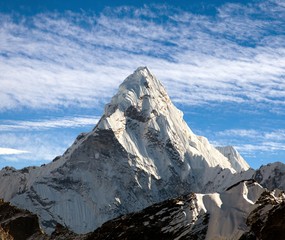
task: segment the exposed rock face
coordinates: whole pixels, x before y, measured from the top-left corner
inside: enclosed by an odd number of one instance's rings
[[[40,237],[44,237],[44,235],[40,228],[37,216],[28,211],[22,210],[12,206],[8,203],[0,199],[0,239],[5,240],[21,240],[30,238],[31,239],[39,239]]]
[[[247,225],[250,226],[250,231],[245,233],[241,238],[241,240],[249,239],[247,240],[256,239],[268,240],[272,239],[281,240],[285,239],[285,195],[283,191],[276,190],[272,192],[265,191],[256,203],[258,205],[249,215],[247,221]]]
[[[205,239],[206,236],[209,218],[209,214],[205,213],[199,213],[199,206],[197,206],[197,198],[195,194],[184,195],[177,198],[168,200],[161,203],[155,204],[147,208],[140,212],[128,214],[110,221],[104,224],[93,233],[90,235],[95,239],[101,240],[106,239],[143,239],[193,239],[194,235],[196,239]]]
[[[106,106],[104,115],[92,132],[80,135],[73,144],[64,154],[45,166],[37,168],[28,168],[18,171],[8,168],[0,170],[0,196],[18,206],[37,213],[44,228],[50,234],[58,223],[63,225],[78,233],[85,233],[95,229],[108,220],[121,215],[140,210],[155,203],[190,192],[198,192],[202,193],[220,191],[231,185],[233,180],[232,175],[248,169],[248,165],[239,158],[231,157],[226,157],[210,144],[206,138],[197,136],[192,132],[184,121],[182,114],[172,103],[163,86],[150,72],[146,67],[138,69],[121,84],[118,92]]]
[[[278,189],[285,190],[285,164],[279,162],[275,162],[261,167],[254,173],[253,178],[263,186],[269,189],[270,190]]]
[[[26,210],[20,209],[11,205],[11,204],[0,199],[0,239],[3,240],[67,240],[65,239],[74,240],[84,240],[89,239],[91,233],[83,235],[77,234],[71,231],[59,224],[57,225],[55,230],[50,236],[46,234],[42,230],[39,225],[39,220],[37,216]]]

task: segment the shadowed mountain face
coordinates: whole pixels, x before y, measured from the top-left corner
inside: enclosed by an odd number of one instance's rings
[[[31,213],[28,211],[22,210],[12,206],[8,203],[0,199],[0,239],[7,240],[19,240],[27,239],[32,236],[35,240],[41,236],[44,236],[40,228],[38,219],[36,215]]]
[[[228,187],[245,179],[254,179],[267,186],[282,186],[284,168],[266,166],[258,172],[251,169],[242,157],[231,147],[221,147],[217,149],[210,144],[206,138],[194,134],[183,119],[183,114],[172,103],[163,86],[147,68],[143,67],[138,69],[121,84],[117,93],[106,106],[104,114],[91,132],[79,135],[73,144],[63,155],[56,158],[51,163],[41,167],[30,167],[18,171],[8,167],[0,170],[0,197],[23,209],[27,209],[39,216],[41,226],[49,235],[60,224],[77,233],[85,233],[93,231],[109,220],[124,215],[142,210],[157,203],[193,192],[197,192],[181,205],[166,205],[166,218],[158,213],[162,220],[153,216],[156,220],[149,225],[153,235],[159,227],[168,228],[174,224],[173,215],[176,222],[181,220],[180,211],[185,205],[187,210],[183,210],[189,219],[175,230],[163,232],[165,237],[176,236],[191,236],[195,231],[212,236],[238,236],[245,232],[245,215],[251,212],[258,195],[265,190],[261,186],[237,184],[239,192],[234,195],[229,194]],[[225,222],[217,232],[214,226],[215,221]],[[224,217],[230,215],[235,220],[232,224]],[[148,224],[144,228],[136,227],[135,231],[147,231]],[[105,233],[112,224],[101,228]],[[256,190],[255,194],[248,195],[252,188]],[[193,204],[195,210],[186,214]],[[125,226],[130,223],[121,222],[120,226]],[[275,174],[271,179],[269,172]],[[238,213],[233,209],[242,209]],[[206,226],[202,222],[210,222]],[[138,222],[138,218],[133,221]]]
[[[258,205],[249,215],[247,219],[247,225],[250,226],[250,231],[246,232],[241,238],[241,240],[245,240],[246,239],[250,240],[257,239],[268,240],[272,239],[281,240],[285,239],[285,207],[284,192],[275,190],[274,195],[270,192],[266,191],[262,194],[256,203]],[[277,198],[274,196],[278,196]]]
[[[0,240],[24,240],[28,239],[33,240],[64,240],[68,239],[73,240],[83,240],[88,239],[90,234],[82,235],[75,234],[64,227],[60,225],[57,225],[55,230],[50,236],[44,233],[39,224],[39,220],[37,216],[26,210],[23,210],[13,206],[11,204],[0,199]]]

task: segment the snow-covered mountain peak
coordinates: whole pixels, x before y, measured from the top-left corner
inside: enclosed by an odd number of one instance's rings
[[[139,67],[135,72],[125,79],[119,87],[117,94],[113,97],[110,103],[105,106],[105,117],[108,117],[117,111],[123,112],[125,116],[130,117],[134,117],[140,121],[146,121],[150,118],[158,114],[158,112],[165,112],[167,105],[171,103],[170,99],[160,81],[155,78],[151,73],[147,67]]]
[[[250,166],[248,164],[239,153],[233,146],[227,146],[223,147],[215,147],[229,160],[233,167],[234,168],[239,171],[244,171],[248,169],[249,169]]]
[[[152,204],[190,192],[209,193],[228,186],[233,173],[237,173],[245,169],[234,163],[238,159],[226,157],[208,142],[206,138],[196,136],[191,130],[183,119],[182,112],[174,106],[161,83],[150,72],[146,67],[140,67],[121,84],[117,93],[105,107],[105,112],[95,128],[89,133],[79,135],[71,147],[60,157],[46,166],[34,169],[26,173],[14,172],[7,175],[7,171],[0,172],[0,190],[6,188],[6,184],[11,183],[10,190],[5,192],[3,197],[17,206],[37,212],[43,225],[48,231],[52,230],[57,222],[67,226],[74,231],[80,233],[88,232],[100,226],[103,222],[123,214],[140,210]]]
[[[247,168],[236,167],[233,163],[236,159],[232,158],[232,162],[211,145],[206,138],[196,136],[191,130],[183,119],[183,113],[173,105],[164,87],[149,70],[147,67],[141,67],[123,81],[117,93],[106,106],[104,115],[94,130],[94,133],[103,130],[112,131],[123,148],[129,153],[137,157],[133,165],[139,168],[158,179],[165,177],[169,178],[173,175],[168,169],[179,163],[179,175],[183,181],[197,170],[201,174],[208,177],[202,184],[206,184],[212,176],[206,173],[206,169],[202,174],[202,169],[210,167],[226,168],[233,172],[244,170]]]

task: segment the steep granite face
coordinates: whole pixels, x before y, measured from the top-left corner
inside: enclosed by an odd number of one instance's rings
[[[248,168],[244,162],[234,156],[230,159],[226,157],[209,143],[206,138],[195,135],[189,128],[183,119],[182,113],[172,103],[163,86],[150,72],[145,66],[138,69],[121,84],[118,92],[106,106],[104,114],[95,128],[89,133],[79,135],[74,143],[64,154],[45,166],[38,168],[28,168],[18,171],[8,168],[0,170],[0,196],[20,207],[27,209],[38,214],[43,227],[50,233],[58,222],[78,233],[85,233],[95,229],[108,220],[123,214],[140,210],[152,204],[190,192],[211,192],[220,191],[228,187],[232,182],[232,175]]]

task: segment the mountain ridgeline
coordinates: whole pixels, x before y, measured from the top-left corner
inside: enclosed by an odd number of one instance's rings
[[[279,162],[254,171],[233,147],[222,147],[216,148],[210,144],[206,138],[194,134],[183,119],[183,114],[172,103],[164,87],[146,67],[141,67],[123,81],[117,93],[105,107],[105,111],[99,122],[91,132],[79,135],[75,141],[64,154],[45,166],[39,167],[30,167],[20,170],[7,167],[0,171],[0,197],[19,208],[27,209],[38,215],[42,227],[49,235],[59,223],[76,233],[84,234],[99,229],[93,233],[99,238],[100,231],[107,231],[103,224],[114,219],[119,222],[120,216],[146,211],[171,199],[176,203],[164,211],[170,211],[169,222],[163,222],[166,236],[175,236],[178,240],[202,231],[205,238],[211,239],[216,238],[237,239],[247,232],[251,234],[250,228],[246,223],[248,215],[257,207],[256,203],[264,192],[277,188],[284,189],[284,165]],[[181,209],[177,214],[184,219],[179,233],[174,233],[172,221],[176,215],[175,208]],[[145,215],[145,227],[154,225],[160,221],[152,221]],[[284,201],[281,192],[276,198],[278,203]],[[227,221],[230,214],[233,222]],[[221,226],[217,227],[215,222],[219,222]],[[258,182],[269,189],[264,189]],[[233,190],[228,187],[234,185]],[[152,217],[157,218],[159,214]]]

